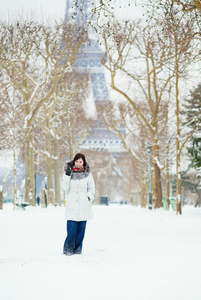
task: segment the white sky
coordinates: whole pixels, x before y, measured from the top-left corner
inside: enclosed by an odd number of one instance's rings
[[[66,4],[66,0],[0,0],[0,19],[3,20],[8,19],[8,16],[12,17],[16,15],[18,13],[22,13],[27,17],[31,16],[32,12],[38,16],[39,18],[43,16],[46,18],[50,18],[58,20],[60,20],[64,18]]]
[[[33,14],[37,16],[40,20],[42,17],[46,19],[50,18],[51,19],[62,20],[64,17],[66,5],[66,0],[0,0],[0,20],[4,20],[11,19],[20,13],[21,16],[21,13],[24,17],[29,19]],[[115,0],[116,13],[121,17],[126,18],[138,18],[142,16],[142,12],[139,6],[137,9],[134,4],[129,7],[125,4],[125,0]]]

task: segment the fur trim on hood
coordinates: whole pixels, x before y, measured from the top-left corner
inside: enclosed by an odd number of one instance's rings
[[[73,169],[73,160],[70,161],[65,163],[64,168],[65,174],[67,169],[71,169],[71,174],[70,176],[72,180],[78,180],[83,179],[89,176],[89,175],[91,171],[91,169],[88,163],[86,161],[86,165],[83,171],[81,172],[74,172]]]

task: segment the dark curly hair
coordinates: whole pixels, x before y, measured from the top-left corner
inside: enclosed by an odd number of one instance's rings
[[[82,159],[84,163],[83,166],[85,167],[86,166],[86,162],[85,155],[81,153],[77,153],[74,158],[73,161],[73,167],[75,165],[75,161],[81,158]]]

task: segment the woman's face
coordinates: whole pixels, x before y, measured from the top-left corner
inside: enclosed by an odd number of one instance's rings
[[[79,158],[79,159],[75,161],[75,167],[80,168],[82,167],[84,163],[82,159],[83,158]]]

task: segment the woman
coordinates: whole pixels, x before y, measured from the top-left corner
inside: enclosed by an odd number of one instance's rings
[[[74,159],[66,163],[64,167],[65,172],[64,177],[64,182],[65,188],[68,192],[67,196],[67,200],[65,214],[65,218],[67,221],[67,236],[63,248],[63,253],[67,255],[77,254],[81,254],[82,250],[82,245],[84,237],[87,219],[92,219],[92,213],[91,202],[94,198],[95,190],[95,186],[94,181],[89,164],[87,163],[84,155],[80,153],[77,153],[74,158]]]

